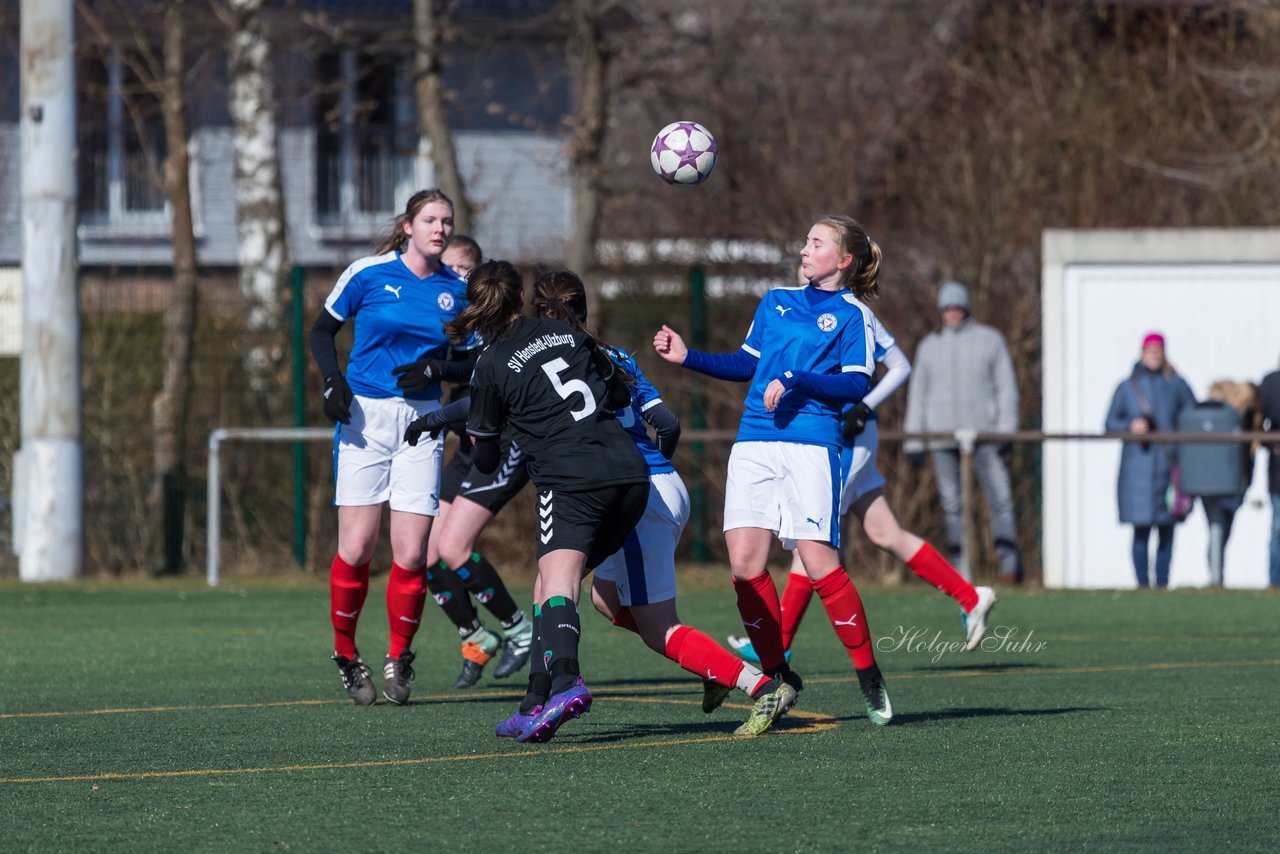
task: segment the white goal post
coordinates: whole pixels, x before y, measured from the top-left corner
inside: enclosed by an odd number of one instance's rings
[[[220,578],[221,499],[221,445],[229,441],[270,442],[333,441],[335,428],[216,428],[209,436],[207,478],[207,581],[209,586],[218,586]]]

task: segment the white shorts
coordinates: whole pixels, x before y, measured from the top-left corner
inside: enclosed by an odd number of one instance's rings
[[[379,399],[356,396],[351,405],[351,424],[337,424],[334,444],[335,504],[339,506],[365,506],[389,502],[391,509],[430,516],[438,515],[443,442],[443,433],[436,440],[423,433],[416,447],[408,445],[403,437],[408,424],[420,416],[440,407],[438,401],[408,401],[402,398]]]
[[[676,547],[689,516],[690,502],[688,493],[678,472],[651,474],[649,496],[644,515],[628,537],[620,550],[607,558],[595,570],[597,578],[612,582],[616,585],[620,602],[624,605],[646,605],[669,601],[676,596],[675,559]]]
[[[750,527],[772,530],[786,549],[793,549],[797,540],[817,540],[839,547],[839,498],[844,479],[842,454],[836,448],[787,442],[735,442],[728,463],[723,530]]]
[[[876,489],[883,487],[886,483],[885,478],[877,471],[875,462],[878,446],[878,429],[876,420],[872,419],[868,421],[863,432],[856,438],[852,447],[844,450],[848,471],[841,494],[839,515],[843,516],[858,499]]]

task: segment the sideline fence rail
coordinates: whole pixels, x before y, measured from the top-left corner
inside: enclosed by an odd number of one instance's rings
[[[880,441],[895,442],[910,440],[955,442],[961,453],[962,510],[964,527],[964,549],[971,555],[976,535],[971,511],[972,493],[972,455],[976,444],[989,442],[1040,443],[1052,441],[1138,441],[1157,444],[1224,443],[1247,443],[1257,441],[1271,446],[1280,445],[1280,432],[1245,431],[1225,433],[1192,432],[1114,433],[1075,433],[1032,431],[998,432],[959,430],[952,433],[938,432],[913,433],[890,431],[880,433]],[[221,509],[221,445],[229,441],[268,442],[333,441],[333,427],[305,428],[228,428],[216,428],[210,435],[208,444],[207,503],[207,584],[218,586],[220,569]],[[684,441],[733,442],[737,430],[689,430],[681,434]]]

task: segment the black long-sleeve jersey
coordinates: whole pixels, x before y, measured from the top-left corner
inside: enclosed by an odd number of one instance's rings
[[[528,457],[530,476],[539,489],[556,488],[579,490],[599,486],[648,481],[647,464],[608,406],[608,386],[593,358],[593,343],[586,334],[554,319],[522,318],[512,332],[489,345],[478,360],[471,382],[471,401],[467,432],[479,440],[496,439],[506,426],[512,439]]]

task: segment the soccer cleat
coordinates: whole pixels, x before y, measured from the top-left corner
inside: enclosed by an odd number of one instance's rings
[[[494,678],[500,679],[507,678],[524,667],[530,656],[533,634],[532,622],[522,615],[520,621],[505,631],[505,636],[501,655],[494,671]]]
[[[734,688],[721,685],[713,680],[704,679],[704,691],[702,703],[702,710],[706,713],[710,714],[720,707]]]
[[[408,700],[410,693],[409,682],[415,677],[411,664],[415,658],[415,654],[409,650],[405,650],[399,657],[394,659],[388,656],[384,660],[384,685],[383,696],[393,704],[402,705]]]
[[[788,666],[781,670],[777,671],[771,675],[782,680],[793,688],[797,695],[804,691],[804,683],[802,677]]]
[[[868,718],[877,726],[883,726],[889,724],[893,717],[893,709],[878,664],[864,670],[858,670],[857,674],[865,702]]]
[[[517,741],[524,743],[543,743],[551,740],[559,729],[567,720],[580,717],[591,709],[592,696],[579,676],[573,686],[565,691],[552,695],[539,712],[517,736]]]
[[[352,659],[341,656],[335,652],[331,658],[338,666],[342,683],[350,698],[356,703],[362,705],[373,705],[376,700],[376,691],[371,681],[371,671],[358,654]]]
[[[967,614],[962,611],[962,620],[966,633],[966,651],[972,651],[977,649],[986,630],[986,621],[997,600],[996,592],[993,588],[986,586],[975,587],[979,602]]]
[[[497,724],[495,728],[497,737],[517,738],[524,729],[528,727],[541,711],[543,706],[538,704],[527,714],[522,712],[518,709],[503,721]]]
[[[465,637],[462,646],[463,667],[454,684],[454,688],[466,688],[474,686],[479,680],[484,666],[491,660],[501,647],[501,639],[495,634],[482,626]]]
[[[779,679],[775,679],[761,689],[748,719],[734,731],[734,735],[754,737],[765,733],[795,704],[797,697],[795,689]]]
[[[759,664],[759,658],[749,637],[744,636],[728,635],[727,642],[730,648],[742,658],[755,664]],[[789,664],[791,653],[790,649],[784,652],[784,661]]]

